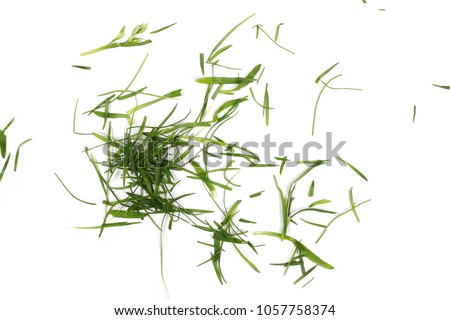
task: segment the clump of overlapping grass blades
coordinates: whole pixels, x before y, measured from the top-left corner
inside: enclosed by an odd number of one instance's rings
[[[289,229],[292,224],[299,226],[299,222],[318,228],[322,230],[316,241],[318,243],[332,224],[339,218],[352,211],[358,223],[360,220],[356,208],[371,200],[368,200],[355,204],[353,194],[353,188],[350,188],[349,195],[350,208],[339,213],[328,209],[324,209],[320,207],[331,202],[329,199],[320,199],[312,202],[309,206],[295,209],[294,205],[296,185],[315,168],[325,165],[333,159],[329,160],[302,161],[298,164],[306,165],[306,169],[300,173],[289,183],[285,192],[280,186],[275,175],[274,178],[275,185],[278,192],[281,206],[281,232],[267,231],[262,231],[254,232],[255,235],[260,235],[278,238],[282,241],[287,241],[291,243],[293,247],[292,253],[286,262],[278,263],[273,263],[273,265],[285,267],[285,275],[291,266],[299,266],[301,274],[294,282],[294,285],[305,279],[315,268],[319,266],[326,269],[333,269],[332,265],[322,259],[298,239],[296,237],[289,235]],[[334,216],[325,224],[323,224],[301,218],[296,221],[297,217],[307,212],[314,212],[318,214],[324,214]],[[365,175],[350,163],[338,156],[336,160],[347,166],[363,179],[368,181]],[[315,183],[313,179],[308,191],[308,197],[314,197]],[[306,260],[313,264],[310,268],[307,268]],[[315,278],[312,278],[304,284],[306,285]],[[286,162],[286,157],[282,159]]]
[[[245,219],[236,220],[242,199],[229,203],[225,202],[225,193],[239,186],[232,180],[240,168],[234,166],[235,159],[245,160],[250,167],[261,167],[258,156],[249,150],[227,142],[219,137],[219,129],[236,116],[241,105],[249,100],[244,92],[256,82],[257,78],[262,72],[261,65],[250,66],[243,77],[233,68],[219,64],[219,57],[232,46],[223,44],[234,31],[250,17],[237,25],[221,39],[208,56],[200,53],[200,65],[203,76],[195,81],[205,87],[205,93],[201,107],[194,118],[189,114],[175,120],[178,103],[182,90],[176,89],[162,95],[150,93],[146,87],[133,89],[133,85],[147,59],[147,55],[129,84],[122,90],[116,90],[98,95],[102,99],[98,105],[83,114],[103,118],[102,132],[91,134],[100,141],[108,156],[102,161],[96,160],[91,148],[86,148],[85,152],[97,175],[104,193],[105,216],[101,225],[93,227],[82,227],[100,229],[100,237],[106,228],[136,225],[148,218],[162,234],[167,229],[171,230],[176,222],[185,222],[200,230],[207,232],[213,238],[211,243],[199,242],[212,250],[208,259],[201,264],[211,262],[220,283],[226,282],[221,263],[225,245],[230,245],[254,271],[260,272],[244,253],[241,247],[247,247],[256,254],[256,247],[247,239],[247,231],[242,228],[242,224],[252,222]],[[192,197],[194,193],[180,193],[178,187],[183,176],[203,185],[212,201],[213,209],[188,207],[182,203],[188,197]],[[173,102],[173,107],[160,123],[151,123],[145,115],[147,108],[162,102]],[[129,124],[122,137],[114,136],[115,122],[125,120]],[[212,157],[228,160],[219,167],[210,167],[208,160]],[[131,109],[120,112],[124,102],[137,101]],[[266,85],[263,110],[268,109],[268,94]],[[215,199],[219,191],[223,196],[223,202]],[[211,149],[218,150],[218,146],[224,151],[213,153]],[[214,219],[213,212],[219,213],[221,217]],[[225,101],[217,103],[219,94]],[[206,67],[210,67],[210,75],[206,75]],[[194,141],[200,148],[194,149]],[[268,110],[265,114],[268,123]]]
[[[11,126],[14,122],[14,118],[9,121],[3,129],[0,129],[0,152],[1,158],[4,162],[0,167],[1,168],[0,175],[0,180],[1,182],[6,172],[10,162],[11,156],[11,152],[8,152],[8,145],[7,131]],[[15,154],[14,167],[14,171],[17,171],[19,160],[20,150],[22,146],[32,140],[29,139],[22,142],[18,147]]]

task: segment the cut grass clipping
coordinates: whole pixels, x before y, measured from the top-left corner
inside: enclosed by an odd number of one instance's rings
[[[8,145],[7,131],[11,126],[15,120],[14,118],[9,121],[3,129],[0,129],[0,157],[1,155],[0,162],[0,169],[1,167],[0,176],[0,183],[4,177],[10,163],[11,157],[11,152],[8,152]],[[14,172],[16,172],[18,167],[20,151],[23,145],[24,145],[33,139],[28,139],[23,142],[17,147],[14,159]]]
[[[326,88],[334,90],[354,90],[359,91],[363,89],[360,89],[356,88],[338,87],[340,88],[332,87],[331,88],[330,83],[336,79],[342,76],[344,74],[339,74],[335,76],[330,77],[329,79],[324,81],[323,78],[326,76],[334,69],[338,66],[339,62],[337,62],[331,66],[323,72],[316,78],[315,83],[317,84],[321,83],[322,87],[316,100],[315,106],[314,107],[312,125],[312,136],[314,136],[316,124],[316,120],[318,107],[321,97]]]
[[[232,192],[241,186],[235,182],[235,178],[242,168],[235,164],[243,161],[253,170],[274,166],[261,163],[257,154],[234,143],[230,143],[221,137],[221,131],[227,128],[228,122],[235,118],[243,105],[251,104],[250,94],[256,105],[262,108],[265,124],[269,125],[269,95],[267,82],[262,88],[263,99],[257,99],[255,93],[265,68],[258,63],[238,68],[221,62],[234,47],[228,43],[231,35],[254,15],[240,22],[221,38],[208,55],[200,53],[200,76],[196,80],[197,84],[204,87],[204,94],[197,111],[177,116],[181,109],[178,104],[183,92],[178,88],[169,88],[163,94],[151,92],[147,86],[136,87],[135,82],[147,60],[147,54],[124,89],[116,89],[98,95],[99,102],[82,114],[86,116],[98,117],[101,130],[90,134],[76,132],[77,102],[74,115],[73,130],[75,134],[88,135],[99,141],[93,148],[85,148],[84,152],[96,175],[103,194],[103,203],[106,208],[102,223],[97,226],[77,227],[83,229],[97,229],[100,237],[107,228],[131,226],[149,220],[160,233],[160,248],[161,276],[165,286],[163,260],[163,239],[165,230],[173,230],[176,223],[183,222],[204,233],[199,243],[210,252],[199,265],[210,264],[221,284],[227,283],[226,273],[221,264],[226,254],[233,250],[248,268],[256,272],[261,272],[251,258],[257,254],[257,246],[250,241],[247,227],[257,224],[240,213],[242,201],[259,201],[265,190],[254,192],[246,199],[234,199],[230,202],[230,197],[243,192]],[[312,272],[315,267],[305,270],[303,260],[307,259],[320,266],[331,270],[331,265],[322,260],[300,241],[288,235],[288,224],[295,215],[304,211],[329,212],[316,207],[327,202],[318,201],[302,211],[291,212],[295,184],[316,166],[326,162],[316,162],[300,174],[289,187],[288,195],[284,195],[277,185],[283,204],[283,232],[263,232],[258,234],[274,236],[292,243],[295,251],[289,265],[301,264],[302,276],[296,282],[300,281]],[[149,40],[133,40],[135,36],[146,31],[148,25],[138,25],[126,42],[120,42],[125,32],[125,28],[108,44],[81,54],[89,54],[113,48],[145,45]],[[209,196],[211,208],[206,204],[193,207],[187,204],[200,188]],[[168,110],[162,120],[156,121],[151,111],[161,105]],[[76,197],[56,174],[58,179],[73,198],[84,203],[95,204]],[[289,160],[285,157],[276,157],[280,162],[280,175]],[[124,123],[128,124],[121,137],[114,134]],[[186,182],[190,183],[188,193],[183,193],[181,187]],[[280,24],[276,30],[273,42],[277,43],[280,31]],[[95,152],[101,149],[102,160],[97,160]],[[170,25],[151,32],[160,32],[172,26]],[[222,160],[221,165],[217,167],[217,160]],[[258,26],[257,31],[266,32]],[[311,197],[315,193],[312,186]]]

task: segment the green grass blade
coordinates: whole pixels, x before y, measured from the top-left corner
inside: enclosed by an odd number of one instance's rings
[[[165,100],[165,99],[169,99],[179,97],[181,96],[181,89],[177,90],[175,90],[166,94],[160,98],[155,99],[145,103],[139,105],[127,111],[127,114],[130,115],[136,112],[137,111],[142,109],[159,102]]]
[[[91,205],[95,205],[97,204],[93,203],[82,200],[74,195],[66,186],[56,173],[54,173],[57,178],[69,194],[75,199],[83,203]]]
[[[341,74],[334,77],[333,77],[325,83],[324,83],[322,88],[320,92],[316,101],[314,109],[312,125],[312,136],[314,136],[315,131],[315,127],[317,112],[319,102],[322,95],[325,89],[326,87],[327,89],[328,84],[338,77],[342,76],[342,74]]]
[[[73,68],[76,68],[86,70],[91,70],[91,67],[90,66],[78,65],[72,65]]]
[[[351,164],[348,162],[342,159],[341,157],[337,156],[336,159],[341,162],[345,164],[349,167],[363,179],[367,181],[369,181],[368,180],[364,174]]]
[[[253,27],[256,27],[257,29],[257,39],[258,37],[258,32],[260,31],[264,33],[275,45],[284,50],[292,54],[296,54],[294,52],[282,46],[277,42],[271,37],[270,36],[261,26],[262,25],[257,25]]]
[[[11,154],[9,154],[6,160],[0,173],[0,181],[2,180],[6,170],[8,166]]]
[[[177,24],[178,23],[175,23],[168,25],[164,27],[158,29],[150,32],[150,34],[155,34],[163,31]]]
[[[234,247],[243,260],[255,271],[258,273],[260,273],[260,271],[256,266],[256,265],[249,260],[238,248],[236,245],[237,244],[232,243]]]
[[[326,75],[332,70],[339,64],[339,63],[340,62],[336,63],[327,69],[321,74],[319,75],[315,81],[316,84],[318,84],[322,78]]]
[[[317,266],[316,264],[315,266],[314,266],[307,271],[300,277],[296,280],[295,280],[294,284],[296,284],[302,280],[310,274]]]
[[[13,118],[6,126],[3,130],[3,132],[6,132],[8,128],[12,125],[15,120],[15,118]]]
[[[109,210],[108,213],[110,215],[117,218],[136,219],[142,219],[146,217],[148,215],[145,213],[133,211],[123,210]]]
[[[353,188],[354,187],[350,188],[349,193],[349,199],[351,206],[351,208],[353,212],[358,223],[360,223],[360,219],[358,215],[356,210],[354,201],[353,196]]]
[[[315,279],[315,277],[312,278],[304,284],[301,288],[304,288],[305,287]]]
[[[18,171],[17,170],[18,165],[19,157],[20,150],[23,145],[32,140],[33,139],[29,139],[24,141],[18,146],[15,157],[14,169],[14,172]]]
[[[315,183],[314,179],[311,183],[308,193],[308,197],[313,197],[314,195]]]
[[[0,129],[0,149],[1,157],[4,158],[6,157],[7,149],[7,137],[2,129],[1,131]]]
[[[254,16],[256,14],[253,14],[251,15],[240,22],[231,29],[216,45],[212,50],[207,60],[209,62],[211,62],[212,59],[211,58],[228,37],[238,28],[248,20]]]
[[[130,225],[139,224],[142,222],[119,222],[115,223],[106,223],[99,226],[83,227],[72,227],[75,229],[99,229],[115,227],[129,226]]]
[[[249,197],[251,198],[255,198],[261,196],[264,191],[265,193],[265,190],[264,190],[257,192],[250,195]]]
[[[299,219],[306,223],[314,226],[322,228],[326,228],[326,226],[321,224],[316,223],[306,220],[302,218]]]
[[[343,216],[349,212],[353,210],[353,208],[351,208],[335,216],[326,226],[322,232],[319,236],[315,243],[318,243],[322,238],[326,232],[329,228],[331,224],[339,218]],[[371,201],[370,199],[353,206],[355,209],[361,205]]]
[[[254,224],[258,223],[256,222],[242,218],[240,218],[239,221],[243,223]]]
[[[284,23],[280,23],[276,28],[275,36],[274,37],[274,41],[277,42],[278,40],[280,27],[283,25],[284,25]]]
[[[306,258],[315,263],[323,268],[328,269],[334,269],[334,267],[320,258],[314,253],[300,242],[298,241],[297,240],[296,245],[297,247]]]
[[[209,61],[211,61],[218,57],[218,56],[232,47],[232,45],[229,45],[225,46],[216,51],[209,59]]]
[[[196,79],[196,82],[203,84],[218,84],[216,85],[225,84],[239,84],[243,82],[251,82],[255,80],[252,78],[232,77],[202,77],[204,78],[200,78]]]
[[[320,199],[322,200],[318,200],[314,202],[309,205],[310,209],[312,207],[314,207],[318,205],[330,203],[331,201],[327,199]]]
[[[433,86],[444,89],[449,90],[450,90],[450,86],[440,85],[433,84]]]
[[[415,122],[416,114],[416,105],[414,105],[413,112],[413,117],[412,122],[414,123]]]
[[[94,111],[93,113],[99,117],[106,119],[108,118],[111,119],[130,119],[130,115],[126,114],[122,114],[106,112],[98,111]]]
[[[204,69],[205,65],[204,58],[204,53],[200,53],[200,64],[202,75],[206,74],[205,73]]]

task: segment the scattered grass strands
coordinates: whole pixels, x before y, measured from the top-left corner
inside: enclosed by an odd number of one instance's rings
[[[313,197],[314,195],[315,184],[315,180],[314,179],[311,183],[308,193],[308,197]]]
[[[341,162],[348,166],[349,167],[363,179],[367,181],[369,181],[368,180],[364,174],[351,164],[348,162],[342,159],[341,157],[337,156],[336,159]]]
[[[28,139],[28,140],[23,141],[18,147],[16,152],[14,166],[14,172],[18,171],[17,170],[19,160],[19,156],[21,147],[30,141],[32,141],[32,139]]]
[[[301,242],[290,236],[283,236],[282,234],[274,232],[266,231],[259,231],[252,234],[256,235],[260,235],[269,236],[277,238],[281,240],[287,240],[291,242],[301,253],[304,257],[315,263],[320,266],[326,269],[333,269],[333,266],[324,261],[315,254],[309,249],[301,243]]]
[[[82,200],[74,195],[66,186],[56,173],[54,173],[57,178],[69,194],[75,199],[83,203],[90,205],[95,205],[97,204],[93,203]]]
[[[212,58],[211,58],[221,46],[228,37],[237,29],[248,20],[254,16],[256,14],[253,14],[251,15],[240,22],[236,25],[223,37],[221,39],[212,50],[207,60],[209,62],[211,62]]]
[[[312,127],[312,134],[314,137],[316,118],[317,114],[317,110],[320,99],[326,87],[327,88],[334,90],[353,90],[360,91],[363,89],[355,88],[349,88],[345,87],[341,88],[336,88],[329,86],[330,83],[337,78],[342,76],[342,74],[339,74],[331,78],[327,81],[322,81],[322,78],[326,75],[332,70],[340,63],[338,62],[330,67],[321,74],[318,77],[315,81],[317,83],[321,82],[323,86],[321,90],[320,91],[315,104],[313,116]]]
[[[249,197],[251,198],[255,198],[261,196],[264,191],[265,193],[265,190],[264,190],[257,192],[250,195]]]
[[[269,105],[269,100],[268,85],[266,84],[263,104],[260,103],[256,98],[254,92],[252,88],[249,88],[249,90],[251,94],[251,96],[256,104],[260,106],[263,110],[263,115],[265,118],[267,127],[269,124],[269,110],[272,109]]]
[[[294,52],[282,46],[275,40],[271,37],[270,36],[262,27],[262,25],[258,24],[253,27],[254,28],[256,28],[256,39],[258,39],[259,31],[263,32],[275,45],[284,50],[292,54],[296,54]]]
[[[91,70],[91,67],[90,66],[76,65],[72,65],[73,68],[76,68],[86,70]]]
[[[335,216],[325,227],[320,235],[316,241],[317,244],[322,238],[326,232],[329,228],[332,223],[347,213],[354,210],[355,209],[361,205],[370,201],[372,201],[369,199],[358,204],[351,206],[353,207]]]
[[[150,32],[150,34],[156,34],[161,32],[177,24],[178,23],[173,23],[171,24],[166,26]]]
[[[333,87],[327,84],[322,80],[320,81],[324,86],[325,84],[326,88],[333,90],[345,90],[362,91],[362,89],[360,88],[341,87],[337,88],[338,87]]]
[[[120,42],[119,41],[124,37],[126,28],[127,27],[123,26],[116,37],[112,41],[107,44],[94,49],[83,52],[79,55],[84,56],[99,52],[105,50],[121,47],[129,47],[142,46],[153,42],[149,39],[143,39],[136,36],[143,33],[147,30],[148,25],[144,23],[136,26],[127,40]]]
[[[325,83],[324,83],[322,88],[319,94],[315,104],[313,116],[312,127],[312,136],[314,136],[316,119],[317,114],[317,110],[320,99],[325,89],[328,85],[331,82],[335,79],[343,75],[340,75],[342,74],[333,77]]]
[[[315,81],[316,84],[318,84],[322,78],[326,75],[332,70],[340,63],[338,62],[336,63],[324,71],[324,72],[319,75]]]
[[[413,112],[413,117],[412,122],[414,123],[415,122],[416,114],[416,105],[414,105]]]

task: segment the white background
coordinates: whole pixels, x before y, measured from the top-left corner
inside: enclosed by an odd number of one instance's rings
[[[210,305],[254,307],[259,304],[334,304],[337,312],[333,319],[426,318],[445,319],[448,315],[448,276],[449,211],[447,207],[449,174],[447,137],[450,117],[450,92],[433,87],[433,83],[450,85],[448,1],[333,1],[94,1],[60,2],[62,1],[14,1],[2,4],[0,14],[1,45],[0,56],[0,126],[4,126],[13,116],[18,120],[9,131],[11,151],[22,140],[34,138],[22,151],[18,173],[9,170],[0,186],[0,319],[114,319],[113,307],[142,307],[172,304],[180,306]],[[96,231],[74,230],[72,226],[100,224],[103,212],[101,206],[87,206],[69,197],[52,173],[57,172],[77,196],[101,203],[101,189],[82,150],[96,141],[72,134],[73,106],[80,97],[80,112],[95,104],[95,95],[108,90],[124,88],[147,52],[151,55],[135,88],[147,85],[157,94],[184,88],[180,108],[198,110],[204,88],[193,81],[200,76],[198,53],[208,52],[230,28],[253,12],[257,14],[226,42],[235,45],[227,56],[227,63],[249,69],[258,62],[267,66],[263,80],[269,82],[272,106],[271,126],[265,128],[260,108],[248,103],[230,131],[222,130],[224,139],[260,141],[269,132],[275,141],[294,141],[298,146],[311,140],[310,131],[313,107],[320,87],[313,83],[318,74],[339,60],[337,72],[345,74],[334,85],[360,87],[362,91],[325,91],[319,110],[315,140],[322,142],[327,131],[333,132],[334,139],[348,141],[341,154],[369,177],[367,184],[347,168],[336,166],[315,171],[298,188],[297,206],[310,204],[305,196],[311,179],[316,179],[317,197],[331,198],[335,209],[348,208],[347,191],[353,185],[356,200],[373,199],[359,210],[362,221],[359,226],[351,215],[341,218],[318,245],[312,245],[318,232],[308,227],[298,236],[336,270],[315,270],[315,280],[303,289],[291,284],[299,274],[294,271],[283,278],[282,271],[268,264],[283,261],[290,249],[276,240],[252,237],[253,242],[266,244],[257,256],[249,254],[263,273],[257,275],[229,249],[222,265],[229,284],[220,286],[210,265],[195,267],[210,254],[196,240],[209,240],[203,234],[180,224],[165,236],[165,270],[171,301],[165,300],[159,273],[158,234],[151,223],[108,231],[99,240]],[[279,223],[279,205],[272,179],[275,170],[243,171],[239,180],[243,186],[234,197],[246,200],[241,209],[242,217],[260,222],[253,230],[277,230]],[[124,24],[130,28],[147,21],[151,30],[177,21],[177,26],[151,38],[155,41],[146,47],[112,50],[81,58],[78,53],[109,41]],[[284,22],[279,42],[296,53],[285,53],[263,36],[256,41],[252,26],[260,22],[271,35],[279,22]],[[99,130],[102,122],[79,119],[79,131]],[[281,178],[284,187],[301,168],[289,168]],[[152,118],[171,106],[149,107],[144,113]],[[248,194],[266,189],[263,197],[248,202]],[[72,64],[91,65],[91,72],[70,68]],[[417,120],[412,124],[413,106],[417,105]],[[205,207],[212,204],[199,200]]]

